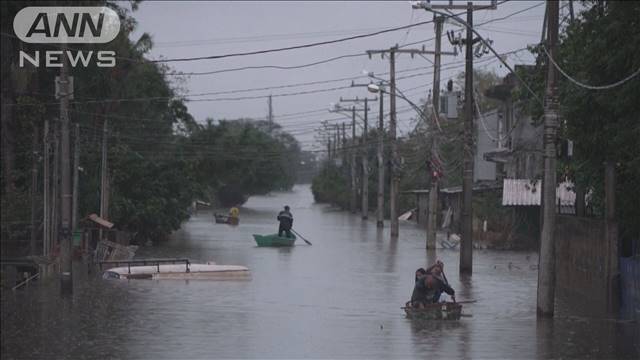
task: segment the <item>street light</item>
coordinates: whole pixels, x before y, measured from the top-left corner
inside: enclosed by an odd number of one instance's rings
[[[382,88],[380,86],[373,83],[371,83],[367,85],[367,87],[368,91],[372,93],[377,93],[375,94],[382,92]]]
[[[400,94],[396,94],[396,96],[406,101],[418,114],[422,119],[426,121],[426,116],[422,110],[414,103],[405,96],[396,88]],[[372,83],[366,86],[369,92],[374,93],[385,93],[390,94],[382,86]]]
[[[430,0],[425,0],[427,1],[422,0],[424,1],[411,1],[411,5],[413,9],[431,9],[432,7]]]

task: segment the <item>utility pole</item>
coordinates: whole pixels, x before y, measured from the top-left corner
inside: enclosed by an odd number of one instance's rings
[[[343,164],[346,164],[346,158],[347,154],[346,153],[347,149],[346,144],[347,140],[346,139],[346,130],[345,123],[342,123],[342,148]]]
[[[351,160],[350,166],[351,172],[351,183],[350,194],[351,192],[350,201],[350,209],[351,213],[356,213],[357,191],[357,179],[356,164],[357,158],[356,154],[357,150],[356,145],[356,110],[355,106],[352,106],[352,131]]]
[[[268,121],[269,123],[273,123],[273,114],[272,99],[272,95],[269,95],[268,100]]]
[[[368,193],[369,174],[368,163],[368,146],[367,142],[368,124],[368,100],[366,97],[364,100],[364,106],[365,110],[364,115],[364,126],[362,138],[361,140],[363,148],[362,161],[363,172],[362,179],[362,216],[361,216],[363,220],[367,220],[369,208],[368,201],[369,194]]]
[[[331,148],[332,144],[330,136],[330,134],[327,143],[327,157],[330,162],[332,159],[332,150]]]
[[[396,94],[395,71],[395,58],[396,54],[405,53],[410,54],[412,57],[417,54],[423,55],[428,54],[434,54],[434,51],[429,51],[424,48],[420,49],[399,49],[397,44],[389,49],[381,50],[367,50],[366,52],[370,59],[373,54],[381,54],[382,58],[387,53],[389,54],[390,66],[390,78],[389,82],[390,108],[389,139],[391,151],[391,167],[390,206],[390,233],[391,237],[397,237],[399,234],[398,209],[398,201],[400,177],[400,160],[398,154],[396,135],[397,120],[396,117]]]
[[[74,140],[74,152],[73,173],[72,212],[72,230],[75,231],[77,230],[78,220],[78,202],[79,180],[79,162],[80,158],[79,137],[80,137],[79,124],[76,123],[75,127]]]
[[[466,26],[466,39],[451,41],[453,45],[466,45],[465,94],[465,104],[463,178],[463,186],[461,220],[462,233],[460,263],[460,274],[472,274],[472,197],[473,175],[473,62],[472,46],[482,38],[473,39],[473,10],[497,10],[497,0],[491,0],[491,4],[475,6],[470,1],[465,5],[459,5],[450,0],[448,5],[439,5],[431,4],[428,0],[413,4],[413,8],[422,8],[444,16],[449,15],[435,10],[457,10],[466,9],[467,15],[466,23],[453,15],[455,20]],[[429,237],[432,237],[435,245],[435,226],[432,222],[432,216],[435,220],[430,211],[428,225],[428,236],[427,247],[429,247]],[[439,88],[435,89],[435,85],[439,80],[439,71],[434,71],[434,104],[439,98]],[[435,208],[431,205],[432,199],[431,194],[437,194],[437,184],[435,189],[430,190],[430,209]],[[436,20],[436,32],[438,32],[438,26]],[[440,34],[435,38],[439,40]],[[435,104],[435,110],[439,104]],[[430,230],[433,225],[433,231]],[[431,231],[433,236],[429,235]]]
[[[335,124],[335,141],[334,148],[335,146],[334,156],[337,160],[339,156],[339,150],[341,153],[340,144],[340,126],[337,124]]]
[[[337,157],[338,151],[339,150],[340,134],[340,129],[338,124],[335,124],[334,131],[334,149],[335,149],[334,153],[334,157],[338,158]]]
[[[377,205],[377,221],[376,225],[379,229],[384,227],[384,178],[385,180],[384,171],[384,124],[384,107],[383,94],[382,90],[379,94],[380,98],[379,103],[379,113],[378,136],[377,152],[378,168],[378,182]]]
[[[398,171],[399,163],[396,135],[396,127],[397,123],[396,114],[396,92],[395,69],[395,56],[398,46],[397,46],[390,51],[390,126],[391,160],[390,208],[390,236],[393,238],[397,238],[399,234],[398,209],[399,175]]]
[[[43,256],[49,256],[50,232],[50,201],[51,203],[50,194],[50,148],[49,125],[49,120],[44,120],[43,139],[43,211]]]
[[[543,221],[541,234],[538,279],[537,306],[537,315],[540,317],[553,316],[554,312],[555,286],[555,240],[554,236],[556,217],[556,146],[558,122],[557,75],[555,67],[549,62],[547,72],[547,79],[544,114],[544,175],[542,199],[543,203],[542,214]],[[547,1],[548,25],[547,33],[548,39],[548,53],[551,58],[556,58],[557,50],[559,6],[557,1]]]
[[[59,129],[59,121],[56,119],[53,130],[53,166],[51,198],[52,198],[51,211],[51,228],[49,250],[52,251],[57,243],[59,245],[58,237],[60,220],[59,214],[60,202],[60,152]]]
[[[70,85],[70,79],[68,75],[68,65],[66,60],[63,60],[58,81],[60,102],[61,140],[61,188],[62,192],[61,213],[61,238],[60,242],[61,256],[61,294],[66,295],[73,293],[72,273],[71,240],[71,202],[72,198],[71,189],[71,179],[69,125],[68,109],[69,103],[69,98],[72,92]]]
[[[36,198],[38,191],[37,192],[38,184],[38,150],[39,134],[38,127],[34,126],[33,140],[32,145],[32,167],[31,171],[32,177],[30,192],[31,208],[31,214],[30,249],[30,255],[36,255],[36,221],[37,203]]]
[[[431,168],[431,184],[429,196],[426,248],[429,249],[436,249],[438,195],[439,197],[438,175],[434,174],[435,169],[433,165],[436,157],[437,141],[435,134],[436,125],[431,127],[435,130],[432,131]],[[444,18],[434,14],[435,32],[434,74],[432,94],[432,104],[433,114],[436,120],[439,118],[440,73],[441,53],[441,41]]]
[[[108,126],[108,119],[105,118],[103,126],[102,152],[101,167],[101,190],[100,213],[100,217],[104,219],[108,219],[108,191],[109,186],[108,181],[108,146],[107,148],[108,132],[107,130]],[[102,228],[100,231],[100,240],[103,240]]]
[[[357,161],[355,157],[356,152],[355,139],[355,112],[362,111],[364,112],[364,118],[362,118],[364,124],[363,128],[365,130],[361,139],[363,175],[362,176],[362,192],[361,207],[362,219],[365,220],[368,218],[368,150],[367,142],[368,122],[368,101],[377,101],[377,97],[371,99],[367,98],[361,99],[357,97],[354,99],[344,99],[341,97],[339,102],[348,102],[359,103],[364,101],[364,108],[358,109],[352,106],[352,113],[354,133],[354,146],[353,151],[354,157],[353,161],[354,165]],[[366,85],[356,85],[352,82],[352,86],[368,86]],[[358,200],[354,197],[353,199],[354,203]]]
[[[460,262],[459,266],[461,274],[472,274],[472,268],[473,245],[472,234],[472,198],[473,176],[473,70],[473,34],[472,30],[473,24],[473,6],[471,2],[467,2],[467,23],[465,47],[465,59],[466,63],[465,72],[465,113],[464,130],[463,163],[462,201],[461,222],[461,233],[462,237],[460,247]]]

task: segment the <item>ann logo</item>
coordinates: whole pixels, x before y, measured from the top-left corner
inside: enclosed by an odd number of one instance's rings
[[[60,13],[56,14],[55,22],[52,33],[48,17],[46,12],[39,12],[25,37],[31,38],[35,34],[42,34],[46,37],[60,37],[60,29],[64,28],[66,37],[84,37],[87,29],[90,30],[92,37],[99,37],[102,31],[104,20],[104,13],[100,13],[97,24],[94,23],[92,16],[88,13],[74,13],[71,21],[68,20],[65,13]]]
[[[106,43],[112,41],[118,34],[120,30],[120,19],[116,12],[106,7],[27,7],[20,10],[14,19],[13,25],[16,36],[21,40],[28,43]]]

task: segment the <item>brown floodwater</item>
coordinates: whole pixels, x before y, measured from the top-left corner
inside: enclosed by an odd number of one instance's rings
[[[412,223],[402,224],[399,239],[390,240],[387,227],[381,232],[375,227],[375,218],[364,222],[359,216],[314,203],[309,186],[296,186],[294,191],[251,198],[241,209],[239,227],[215,224],[211,212],[199,212],[166,244],[138,249],[137,257],[187,257],[195,261],[214,261],[219,264],[244,265],[251,269],[252,277],[249,281],[107,280],[87,275],[81,266],[75,267],[75,291],[71,298],[61,299],[56,281],[2,294],[2,359],[98,359],[113,358],[136,359],[287,358],[434,359],[483,358],[497,359],[586,358],[640,358],[640,332],[638,323],[599,317],[559,299],[555,319],[536,320],[537,253],[474,250],[474,272],[472,277],[459,277],[458,270],[459,253],[455,250],[438,249],[436,255],[425,252],[425,232]],[[414,270],[430,263],[435,257],[445,262],[445,273],[460,300],[477,300],[463,307],[464,317],[457,321],[441,321],[418,325],[407,319],[400,308],[411,295]],[[293,248],[258,248],[250,235],[272,233],[277,230],[276,214],[284,204],[290,205],[295,219],[294,228],[314,244],[310,246],[299,240]]]

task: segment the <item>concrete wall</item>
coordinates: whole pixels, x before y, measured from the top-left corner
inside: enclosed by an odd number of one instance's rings
[[[612,258],[617,260],[616,248],[610,246],[607,239],[605,221],[597,219],[571,216],[558,216],[556,226],[556,294],[563,297],[573,304],[588,307],[598,313],[605,313],[610,307],[612,302],[611,293],[617,274],[610,270]]]

